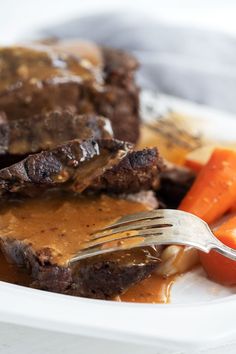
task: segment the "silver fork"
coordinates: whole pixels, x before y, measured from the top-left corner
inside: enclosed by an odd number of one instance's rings
[[[236,251],[226,246],[222,243],[214,236],[209,227],[203,220],[189,213],[183,211],[167,209],[160,209],[129,215],[121,218],[116,222],[90,235],[90,240],[83,245],[80,251],[71,258],[70,263],[76,262],[83,259],[112,252],[140,247],[144,247],[156,245],[166,245],[170,244],[191,246],[207,253],[212,249],[231,259],[236,261]]]

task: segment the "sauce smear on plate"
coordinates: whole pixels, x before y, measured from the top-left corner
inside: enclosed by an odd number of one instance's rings
[[[124,294],[120,296],[120,300],[123,302],[149,303],[170,303],[170,296],[171,288],[175,280],[176,276],[171,276],[167,278],[164,278],[153,273],[150,277],[137,284],[132,287]]]

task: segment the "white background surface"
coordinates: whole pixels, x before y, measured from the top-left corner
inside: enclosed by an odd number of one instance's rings
[[[0,44],[3,44],[15,41],[22,37],[29,36],[31,31],[39,29],[43,26],[57,23],[59,21],[90,13],[99,12],[104,12],[116,9],[130,9],[149,15],[162,21],[211,29],[222,31],[236,35],[236,23],[235,19],[236,13],[236,0],[92,0],[0,0]]]

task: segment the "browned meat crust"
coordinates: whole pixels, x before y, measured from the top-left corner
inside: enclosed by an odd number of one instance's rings
[[[127,143],[116,140],[74,140],[50,150],[27,156],[25,159],[15,164],[0,170],[0,193],[13,192],[28,193],[39,192],[43,189],[47,189],[57,187],[66,188],[78,192],[82,192],[87,189],[94,189],[98,190],[121,193],[128,192],[137,192],[144,189],[149,189],[158,184],[158,174],[162,168],[162,161],[155,148],[136,152],[132,152],[132,145]]]
[[[163,160],[159,155],[156,149],[145,149],[141,151],[134,151],[127,154],[128,155],[112,168],[108,170],[93,181],[92,189],[95,190],[117,193],[134,193],[141,190],[157,189],[159,185],[159,174],[164,168]]]

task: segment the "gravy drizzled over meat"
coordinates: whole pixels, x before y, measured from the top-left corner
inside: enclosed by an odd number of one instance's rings
[[[132,56],[122,51],[99,47],[93,43],[72,41],[46,41],[31,44],[0,48],[0,199],[0,280],[48,291],[71,295],[100,299],[116,299],[134,302],[168,302],[171,282],[160,278],[154,273],[161,261],[162,247],[135,248],[86,259],[76,263],[70,263],[70,259],[81,249],[93,232],[114,222],[125,215],[153,209],[159,206],[155,191],[159,188],[160,174],[166,168],[156,148],[138,150],[129,142],[137,143],[139,135],[139,89],[134,81],[138,63]]]
[[[21,200],[4,202],[0,207],[0,226],[1,238],[13,238],[28,244],[37,252],[44,249],[51,249],[51,262],[62,265],[67,265],[69,261],[76,252],[79,251],[84,242],[90,240],[90,234],[114,222],[121,217],[128,214],[148,210],[145,205],[122,199],[115,199],[104,195],[96,197],[70,195],[57,193],[48,193],[40,197]]]
[[[111,120],[115,138],[136,142],[139,134],[139,90],[135,82],[134,75],[138,65],[136,60],[130,55],[121,51],[105,48],[100,48],[90,44],[54,42],[50,45],[37,43],[0,48],[0,111],[5,112],[8,120],[29,119],[33,121],[34,116],[52,111],[64,109],[68,110],[72,113],[85,114],[96,114],[104,116]]]
[[[127,287],[142,279],[155,268],[159,261],[160,248],[135,249],[96,257],[69,266],[70,259],[81,247],[84,242],[90,238],[90,234],[98,229],[106,226],[125,215],[151,209],[147,205],[137,202],[105,196],[79,196],[54,191],[36,198],[12,200],[2,203],[0,209],[0,235],[2,248],[9,260],[14,262],[21,266],[27,266],[32,278],[31,285],[44,289],[85,296],[94,290],[98,297],[102,297],[101,292],[103,292],[103,297],[111,297],[125,291]],[[116,284],[103,284],[104,277],[111,277]]]
[[[128,214],[143,211],[150,209],[143,204],[121,199],[115,199],[104,195],[100,197],[78,197],[66,194],[51,193],[39,198],[22,200],[17,202],[13,201],[2,204],[0,208],[0,230],[3,243],[8,239],[15,239],[29,246],[33,249],[35,254],[51,249],[50,262],[61,266],[65,265],[86,240],[89,240],[90,234],[99,228],[104,227],[121,217]],[[169,301],[170,287],[173,281],[173,278],[164,279],[156,275],[153,275],[132,287],[120,297],[120,301],[137,302],[161,302],[165,303]],[[7,261],[3,254],[0,254],[0,263],[1,267],[0,276],[0,280],[28,286],[33,282],[33,278],[27,270],[21,265],[17,266],[12,264]],[[158,252],[154,249],[147,250],[139,249],[114,254],[109,258],[118,264],[127,263],[141,266],[149,262],[149,256],[158,257]]]

